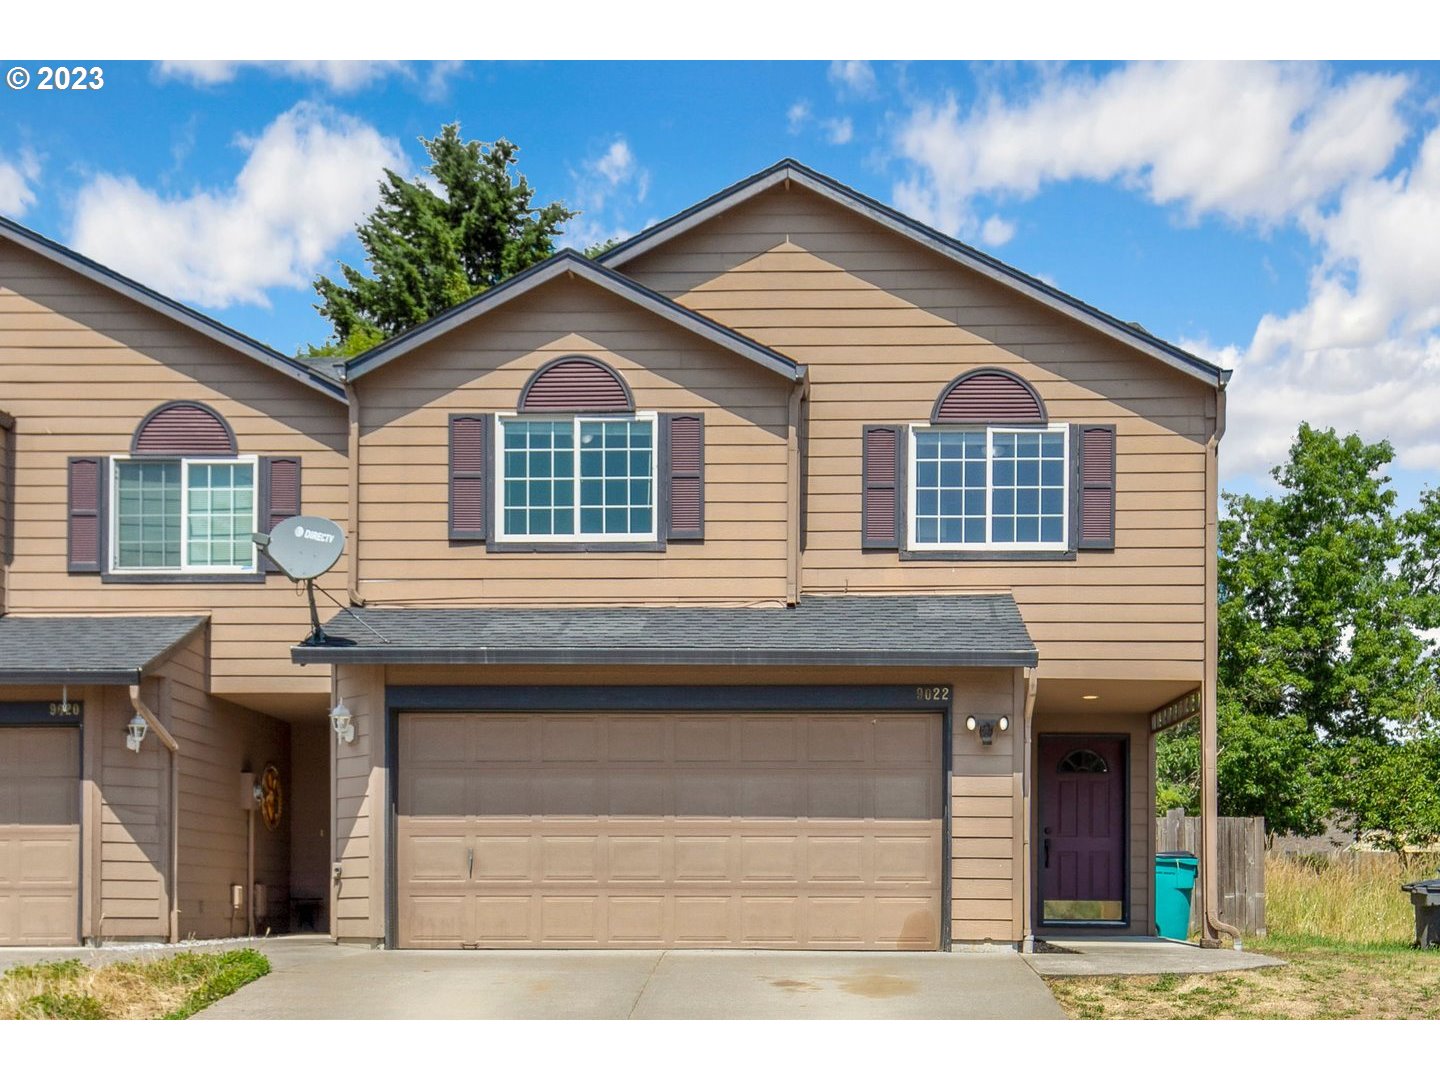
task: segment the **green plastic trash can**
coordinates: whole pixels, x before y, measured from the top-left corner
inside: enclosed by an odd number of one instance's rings
[[[1189,932],[1192,894],[1198,869],[1198,859],[1193,853],[1185,851],[1158,852],[1155,857],[1155,918],[1159,936],[1183,941],[1188,939]]]

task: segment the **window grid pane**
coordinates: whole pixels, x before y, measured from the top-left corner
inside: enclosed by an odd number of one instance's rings
[[[218,463],[214,464],[192,464],[188,467],[187,552],[190,568],[254,568],[254,546],[250,536],[255,526],[254,501],[254,466],[247,463]]]
[[[125,569],[179,569],[181,565],[181,469],[179,461],[121,461],[116,466],[116,544],[115,567]]]
[[[927,544],[980,544],[985,542],[985,433],[962,431],[924,431],[916,433],[915,525],[917,542]]]
[[[1038,431],[1034,432],[992,432],[991,490],[992,541],[998,544],[1040,545],[1061,543],[1064,539],[1064,492],[1066,483],[1063,432]]]
[[[654,426],[651,420],[502,421],[502,508],[505,535],[515,537],[595,537],[648,535],[654,530]]]

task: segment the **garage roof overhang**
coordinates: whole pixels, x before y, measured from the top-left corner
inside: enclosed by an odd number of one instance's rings
[[[135,685],[205,625],[207,616],[92,616],[26,617],[7,615],[0,618],[0,684]]]
[[[1029,667],[1038,663],[1037,650],[1010,594],[942,596],[807,597],[797,607],[579,607],[573,608],[365,609],[363,616],[344,610],[326,624],[327,645],[293,647],[291,656],[298,664],[594,664],[639,665]]]

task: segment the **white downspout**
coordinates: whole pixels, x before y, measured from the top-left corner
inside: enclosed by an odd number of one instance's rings
[[[154,713],[141,699],[140,686],[136,684],[129,687],[131,705],[136,715],[141,716],[154,731],[170,754],[170,814],[170,848],[168,886],[170,896],[168,937],[171,943],[179,941],[178,857],[179,847],[179,809],[178,805],[179,777],[178,743]]]

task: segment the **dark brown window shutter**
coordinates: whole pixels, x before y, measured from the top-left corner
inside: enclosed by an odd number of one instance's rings
[[[67,564],[70,573],[100,573],[102,568],[104,549],[104,489],[107,459],[103,457],[71,457],[68,461],[67,497],[68,515],[67,540]]]
[[[863,430],[861,548],[881,550],[899,550],[903,526],[902,485],[903,441],[904,429],[899,426],[865,426]]]
[[[664,531],[667,538],[673,540],[699,540],[704,538],[705,510],[704,466],[704,419],[702,414],[667,414],[662,417],[665,437],[663,444],[662,480],[667,486],[667,497],[664,504]]]
[[[1079,495],[1077,548],[1081,550],[1113,550],[1115,545],[1116,429],[1115,425],[1086,425],[1077,425],[1078,485]]]
[[[267,457],[261,459],[261,500],[262,506],[261,529],[268,533],[283,520],[302,513],[301,476],[301,460],[297,457]],[[265,573],[279,573],[279,569],[267,558],[262,560]]]
[[[454,540],[483,540],[487,538],[489,485],[487,479],[491,464],[490,442],[492,425],[490,414],[453,414],[450,418],[449,449],[449,539]]]

